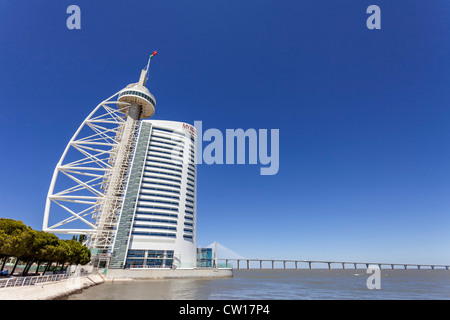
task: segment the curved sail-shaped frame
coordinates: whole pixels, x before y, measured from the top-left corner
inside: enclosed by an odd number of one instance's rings
[[[103,204],[111,173],[114,166],[115,157],[127,119],[127,115],[117,108],[117,104],[127,105],[127,103],[116,101],[117,93],[99,104],[86,118],[75,133],[67,145],[54,171],[47,197],[43,223],[43,231],[54,233],[95,235],[98,227],[97,220]],[[119,202],[115,212],[120,213]]]

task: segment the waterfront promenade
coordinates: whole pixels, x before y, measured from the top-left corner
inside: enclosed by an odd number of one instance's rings
[[[207,268],[193,269],[173,269],[141,268],[139,269],[94,269],[88,274],[79,276],[66,274],[25,277],[13,277],[0,280],[0,300],[50,300],[66,296],[86,288],[107,282],[148,280],[153,279],[203,279],[232,278],[232,269],[212,269]],[[51,279],[43,279],[49,277]]]
[[[105,277],[100,274],[91,274],[83,276],[75,277],[70,277],[67,279],[42,283],[37,283],[32,285],[28,285],[9,287],[0,289],[0,300],[51,300],[79,291],[79,290],[88,288],[105,282]]]

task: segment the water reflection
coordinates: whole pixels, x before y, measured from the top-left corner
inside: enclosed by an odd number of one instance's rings
[[[297,299],[450,299],[450,272],[446,270],[381,270],[381,290],[369,290],[366,285],[368,275],[364,269],[357,270],[234,270],[233,278],[217,279],[170,279],[108,282],[85,290],[80,293],[69,296],[69,300],[125,300],[129,299],[138,300],[207,300],[238,299],[242,300]]]
[[[73,294],[67,298],[70,300],[185,300],[208,299],[213,289],[211,282],[212,280],[188,279],[165,279],[161,280],[120,281],[109,282],[84,290],[80,293]]]

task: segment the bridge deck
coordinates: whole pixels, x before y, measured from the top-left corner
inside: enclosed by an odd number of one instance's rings
[[[300,264],[307,264],[309,269],[312,269],[313,264],[326,264],[328,267],[328,269],[333,269],[333,265],[340,265],[342,269],[346,269],[346,265],[347,266],[352,264],[354,269],[358,269],[358,265],[364,265],[367,269],[370,266],[378,266],[381,270],[382,266],[388,266],[394,269],[397,267],[408,269],[408,267],[416,269],[428,268],[429,269],[444,269],[449,270],[450,265],[432,264],[415,264],[407,263],[408,264],[395,263],[364,262],[336,261],[309,260],[273,259],[216,259],[219,261],[225,261],[228,266],[229,261],[235,261],[236,263],[237,269],[241,269],[241,263],[242,261],[246,262],[244,269],[263,269],[263,262],[271,262],[271,269],[281,269],[279,268],[275,268],[275,264],[282,262],[283,264],[283,269],[287,269],[288,263],[298,269]],[[259,267],[252,267],[251,262],[255,262],[259,263]]]

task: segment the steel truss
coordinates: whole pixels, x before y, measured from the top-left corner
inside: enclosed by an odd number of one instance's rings
[[[68,143],[54,171],[47,197],[43,225],[43,230],[47,232],[67,234],[83,234],[88,235],[88,246],[103,253],[111,252],[112,248],[116,226],[120,212],[127,179],[128,170],[134,148],[139,121],[128,117],[117,108],[118,104],[130,107],[127,103],[115,101],[118,92],[99,104],[83,122]]]

